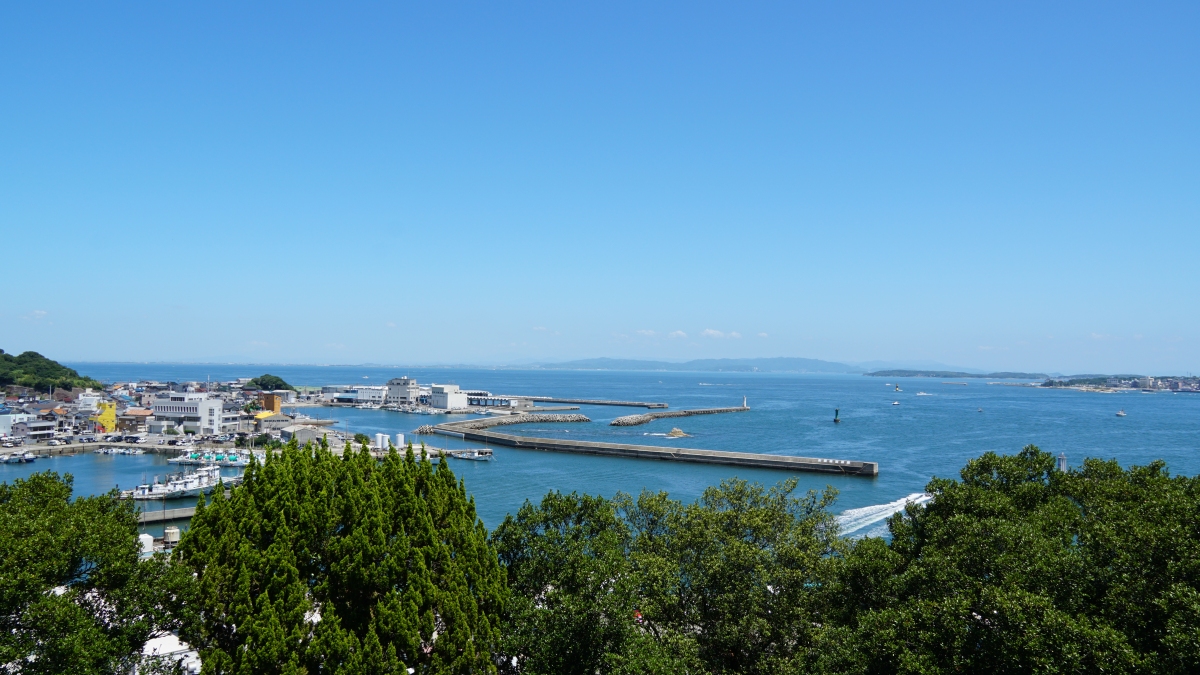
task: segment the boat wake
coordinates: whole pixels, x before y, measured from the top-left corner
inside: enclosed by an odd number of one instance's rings
[[[924,504],[932,500],[933,496],[928,493],[914,493],[902,498],[888,503],[847,510],[837,516],[842,535],[857,538],[872,536],[883,536],[887,534],[886,519],[903,510],[908,503]]]

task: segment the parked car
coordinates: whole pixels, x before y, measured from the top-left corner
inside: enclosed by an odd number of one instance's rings
[[[50,439],[47,444],[50,446],[58,446],[62,444],[59,440],[55,439]]]

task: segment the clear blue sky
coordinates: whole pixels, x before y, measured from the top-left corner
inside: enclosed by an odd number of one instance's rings
[[[148,360],[331,363],[501,363],[603,356],[659,358],[798,356],[839,360],[933,360],[967,367],[1088,372],[1200,372],[1200,3],[378,3],[7,3],[0,10],[0,207],[5,287],[0,307],[0,349],[33,349],[63,360]]]

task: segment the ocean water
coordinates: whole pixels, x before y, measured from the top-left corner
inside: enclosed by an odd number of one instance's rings
[[[534,424],[505,427],[505,433],[736,451],[875,461],[881,469],[877,479],[797,473],[800,490],[836,487],[844,530],[851,534],[879,534],[881,521],[920,494],[932,476],[955,477],[966,461],[987,451],[1014,453],[1031,442],[1078,465],[1085,456],[1116,460],[1127,466],[1163,459],[1173,473],[1192,475],[1200,471],[1200,394],[1100,394],[969,381],[965,387],[925,378],[886,379],[849,375],[510,370],[356,367],[136,364],[69,364],[83,373],[105,381],[139,379],[182,380],[225,380],[271,372],[296,385],[381,384],[393,377],[410,374],[421,382],[453,383],[496,393],[669,402],[671,409],[737,406],[747,397],[749,412],[659,420],[639,427],[609,427],[612,418],[644,411],[622,407],[580,406],[591,424]],[[787,472],[554,453],[495,447],[495,462],[451,461],[464,480],[486,525],[493,528],[526,500],[536,501],[550,489],[610,496],[617,492],[666,491],[677,499],[694,500],[708,487],[733,476],[770,485],[790,477]],[[0,465],[0,481],[46,468],[73,472],[80,492],[102,492],[117,484],[126,489],[144,474],[169,470],[161,456],[93,456],[39,460],[33,465]],[[368,434],[398,432],[439,447],[466,447],[472,444],[441,436],[411,436],[416,427],[450,418],[376,410],[304,408],[304,413],[338,420],[337,427]],[[663,435],[675,426],[691,437],[671,440]],[[842,424],[832,424],[834,408],[841,409]]]

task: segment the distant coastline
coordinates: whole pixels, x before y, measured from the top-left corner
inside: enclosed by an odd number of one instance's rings
[[[962,378],[989,379],[1012,379],[1035,380],[1045,380],[1049,378],[1048,374],[1038,373],[1008,372],[980,373],[972,373],[951,371],[901,370],[881,370],[863,374],[870,376],[879,377],[923,377],[949,379]]]

